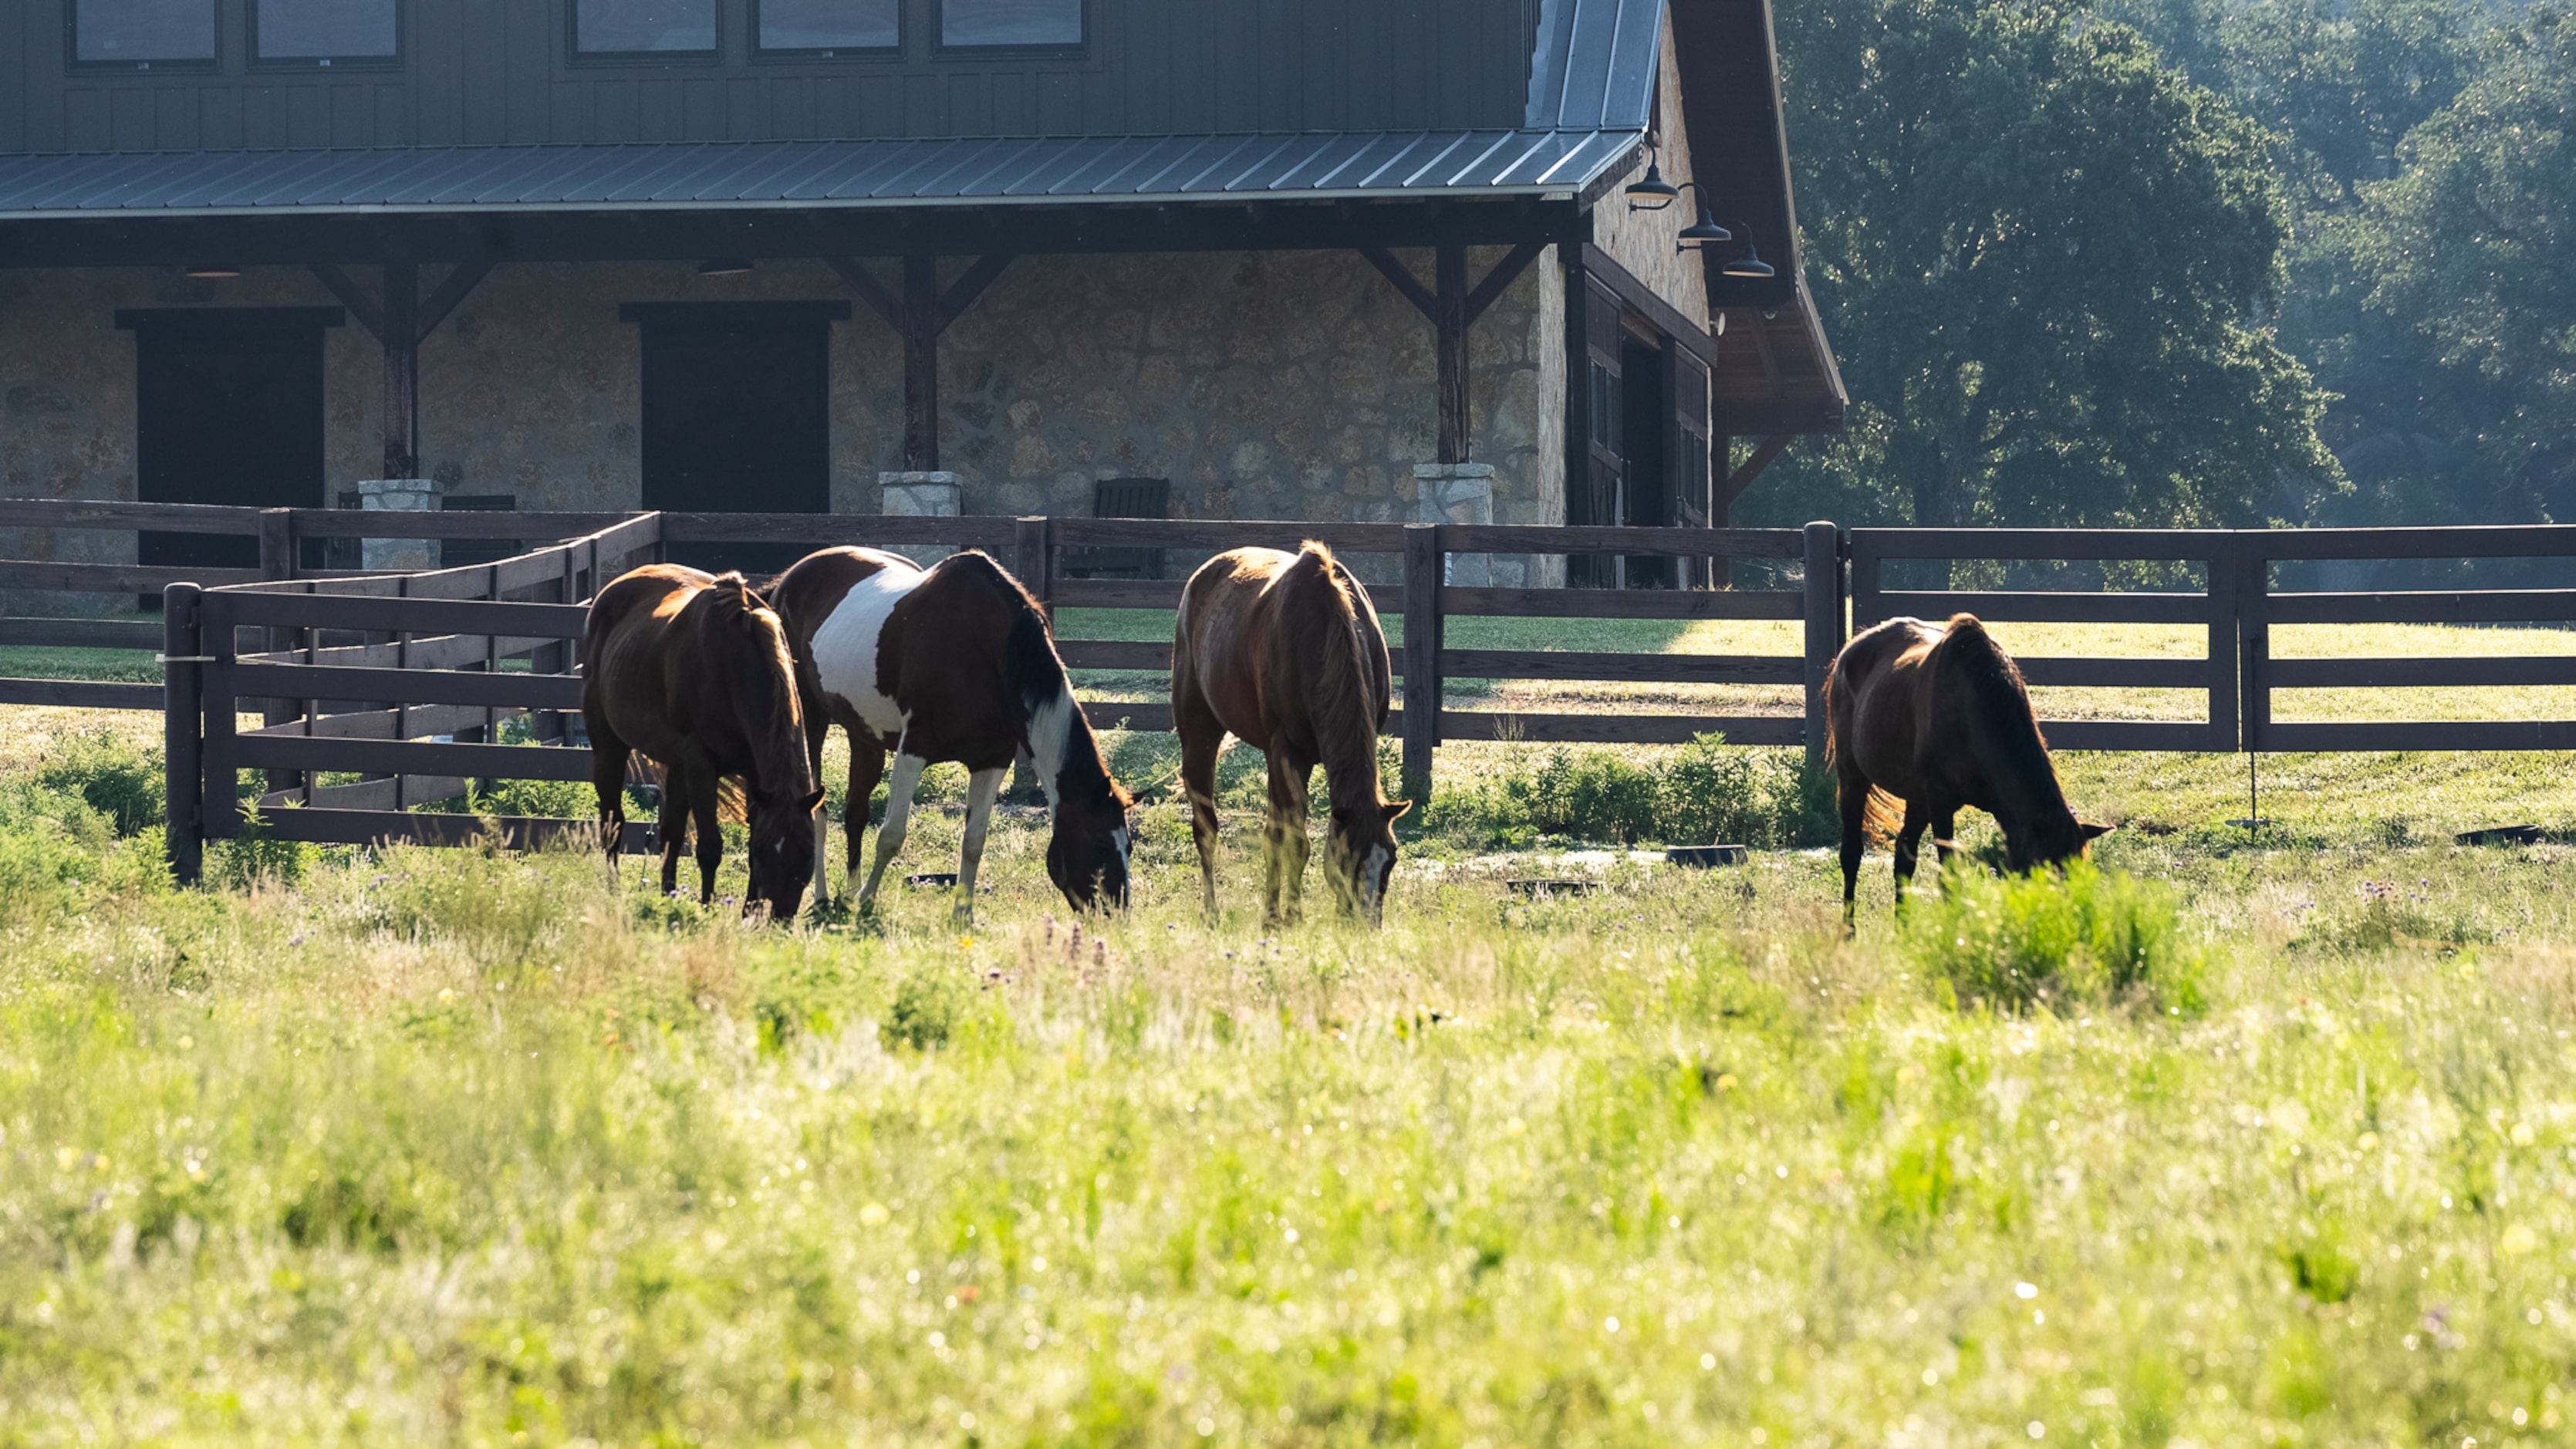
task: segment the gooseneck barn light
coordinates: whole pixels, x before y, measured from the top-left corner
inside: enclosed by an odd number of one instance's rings
[[[187,264],[183,269],[183,274],[190,279],[232,279],[241,276],[240,266],[231,263],[209,262]]]
[[[1726,262],[1721,269],[1723,276],[1752,279],[1768,279],[1775,275],[1773,267],[1760,259],[1754,245],[1748,236],[1744,256]]]
[[[1694,181],[1685,181],[1677,186],[1662,177],[1655,154],[1650,147],[1648,167],[1644,176],[1622,189],[1632,212],[1660,212],[1687,193],[1697,194],[1696,220],[1676,233],[1676,253],[1705,249],[1734,241],[1735,233],[1716,221],[1704,190]],[[1775,269],[1760,260],[1748,236],[1744,255],[1724,264],[1721,274],[1732,277],[1757,279],[1773,277]]]
[[[717,258],[704,261],[697,268],[700,277],[729,277],[747,274],[754,270],[754,262],[743,258]]]

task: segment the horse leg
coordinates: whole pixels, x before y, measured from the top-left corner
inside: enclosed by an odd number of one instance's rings
[[[1841,818],[1840,860],[1844,879],[1843,905],[1846,931],[1853,929],[1856,909],[1856,886],[1866,846],[1866,815],[1870,783],[1847,765],[1840,773],[1838,784],[1838,802]]]
[[[1269,758],[1269,814],[1265,895],[1268,918],[1273,925],[1294,924],[1299,916],[1303,874],[1307,863],[1308,770],[1296,769],[1280,754],[1274,751]]]
[[[928,760],[899,750],[893,760],[885,819],[878,833],[877,850],[866,881],[857,896],[858,908],[863,912],[871,907],[891,859],[901,849],[908,827],[908,818],[914,794]]]
[[[829,837],[828,810],[818,808],[814,816],[814,857],[812,870],[813,912],[819,914],[829,906],[827,845]],[[819,786],[822,780],[822,756],[829,728],[829,719],[819,707],[805,712],[804,721],[811,776]]]
[[[1919,858],[1920,837],[1930,821],[1930,810],[1921,801],[1907,800],[1903,820],[1894,842],[1894,881],[1897,906],[1902,909],[1906,887],[1915,874]]]
[[[844,821],[847,868],[843,894],[845,898],[855,897],[859,889],[872,796],[886,771],[886,752],[871,740],[863,739],[854,731],[845,731],[849,736],[852,753]]]
[[[1213,790],[1215,769],[1223,747],[1223,727],[1186,706],[1176,709],[1176,726],[1182,748],[1181,779],[1190,810],[1193,838],[1202,874],[1204,913],[1211,921],[1217,917],[1216,872],[1219,825]]]
[[[719,817],[719,777],[711,770],[691,771],[689,804],[696,834],[695,852],[702,879],[701,906],[710,905],[723,847],[723,837]]]
[[[687,847],[690,835],[687,795],[687,774],[680,766],[666,766],[659,789],[662,850],[661,892],[666,898],[677,893],[677,866]]]
[[[626,816],[624,809],[624,780],[631,752],[630,747],[603,732],[594,732],[592,739],[594,783],[597,792],[606,860],[612,880],[616,878]]]
[[[959,926],[972,925],[976,881],[987,835],[991,813],[1007,772],[1003,768],[971,772],[970,777],[956,902],[952,915],[953,922]]]

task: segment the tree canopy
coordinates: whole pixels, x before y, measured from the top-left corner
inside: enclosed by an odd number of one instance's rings
[[[1785,90],[1810,281],[1855,398],[1848,432],[1795,449],[1744,511],[1776,521],[1812,516],[1935,522],[2176,524],[2267,519],[2297,523],[2576,522],[2576,0],[1818,0],[1779,9]]]
[[[2334,487],[2336,467],[2316,435],[2324,396],[2271,334],[2289,222],[2272,138],[2226,100],[2165,61],[2137,29],[2057,4],[1978,4],[1963,0],[1817,0],[1778,15],[1808,272],[1854,399],[1850,426],[1749,502],[1773,501],[1798,514],[1940,523],[2191,525],[2253,519]]]

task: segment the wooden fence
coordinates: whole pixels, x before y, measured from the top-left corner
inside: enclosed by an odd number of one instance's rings
[[[1968,611],[2001,624],[2186,625],[2207,639],[2198,658],[2031,655],[2020,662],[2033,685],[2185,690],[2203,697],[2196,720],[2042,719],[2059,748],[2133,750],[2576,749],[2576,721],[2283,723],[2272,718],[2277,690],[2576,685],[2576,653],[2488,658],[2274,658],[2271,626],[2322,623],[2576,622],[2576,588],[2293,593],[2272,586],[2279,564],[2338,559],[2576,558],[2576,527],[2276,531],[1900,529],[1737,530],[962,517],[928,518],[720,514],[408,513],[0,500],[0,527],[188,532],[257,538],[260,567],[224,570],[0,559],[0,589],[98,594],[163,589],[163,620],[0,617],[0,644],[142,649],[160,643],[165,684],[0,679],[0,701],[166,710],[174,859],[193,876],[199,841],[240,832],[239,772],[265,770],[264,827],[281,837],[342,842],[461,840],[482,827],[470,817],[413,812],[481,780],[590,778],[569,719],[579,700],[574,649],[590,591],[624,567],[697,544],[865,545],[993,552],[1052,609],[1170,611],[1183,588],[1177,578],[1082,577],[1098,559],[1204,555],[1228,547],[1321,540],[1352,560],[1382,617],[1403,622],[1393,667],[1405,687],[1387,732],[1402,740],[1406,792],[1427,792],[1434,750],[1444,741],[1674,743],[1714,731],[1741,745],[1821,745],[1823,678],[1851,623]],[[1795,651],[1719,655],[1452,646],[1451,623],[1479,618],[1798,621]],[[1460,557],[1588,555],[1746,558],[1798,586],[1711,592],[1496,587],[1452,581]],[[1804,709],[1769,713],[1531,712],[1452,706],[1453,685],[1476,680],[1797,687]],[[404,576],[299,567],[305,540],[358,538],[563,538],[569,541],[488,564]],[[1059,648],[1077,675],[1164,672],[1170,644],[1064,637]],[[2012,571],[2059,580],[2125,571],[2155,583],[2139,590],[1955,585]],[[1168,729],[1167,700],[1106,698],[1083,690],[1097,723]],[[530,817],[502,822],[514,843],[592,828],[588,820]],[[511,719],[535,748],[499,741]]]

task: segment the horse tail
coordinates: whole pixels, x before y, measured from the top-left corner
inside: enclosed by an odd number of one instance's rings
[[[1863,785],[1866,792],[1861,809],[1864,838],[1880,843],[1891,841],[1902,827],[1904,813],[1902,800],[1873,783]],[[1839,657],[1828,672],[1823,690],[1827,728],[1823,759],[1827,768],[1837,767],[1843,747],[1834,706],[1839,690],[1836,682],[1843,677]],[[1843,802],[1843,792],[1853,788],[1853,777],[1837,772],[1837,803]]]

